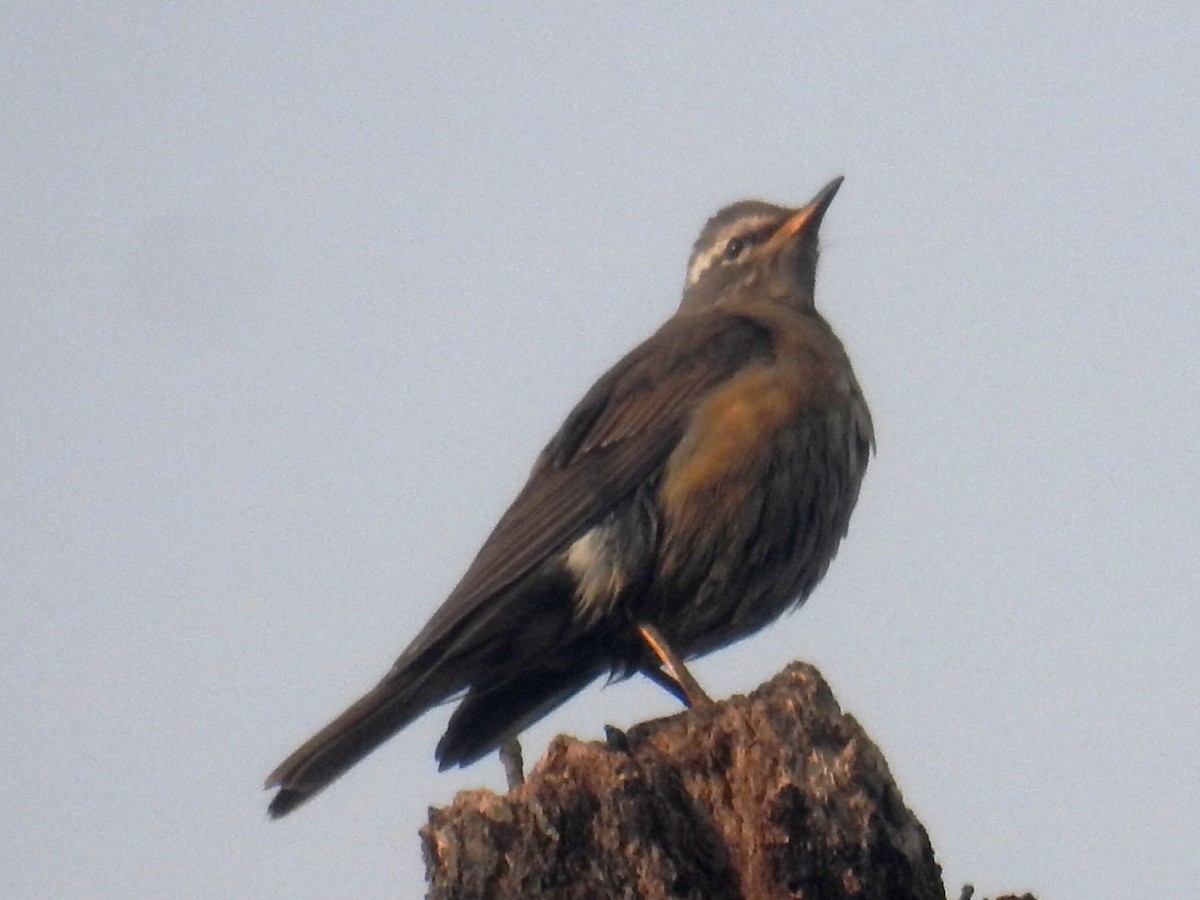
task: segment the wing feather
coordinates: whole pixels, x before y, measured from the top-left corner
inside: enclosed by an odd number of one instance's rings
[[[441,658],[440,644],[449,643],[481,606],[489,603],[546,560],[559,554],[663,467],[685,429],[690,414],[704,394],[754,359],[770,356],[772,348],[770,331],[749,317],[713,312],[676,316],[604,374],[572,412],[539,457],[526,484],[497,525],[457,586],[402,656],[393,671],[399,671],[432,649]]]

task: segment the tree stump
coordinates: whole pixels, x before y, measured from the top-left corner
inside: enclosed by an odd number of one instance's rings
[[[470,898],[779,898],[881,900],[942,900],[946,896],[927,833],[905,804],[881,753],[852,716],[843,713],[816,668],[796,662],[752,693],[635,726],[625,733],[610,729],[607,742],[584,742],[558,736],[521,786],[504,795],[482,790],[461,792],[447,808],[433,809],[422,835],[431,899]]]

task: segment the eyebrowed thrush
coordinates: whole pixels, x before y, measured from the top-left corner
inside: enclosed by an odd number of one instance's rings
[[[268,809],[273,818],[285,815],[317,793],[427,709],[448,699],[461,697],[435,753],[442,768],[468,764],[499,747],[598,677],[643,673],[690,704],[707,700],[683,663],[747,636],[802,602],[822,578],[846,532],[874,442],[871,417],[843,346],[813,305],[819,225],[843,180],[838,177],[798,210],[749,200],[724,208],[706,224],[693,248],[681,303],[672,318],[601,377],[577,405],[540,455],[527,482],[450,595],[379,683],[284,761],[265,782],[278,790]]]

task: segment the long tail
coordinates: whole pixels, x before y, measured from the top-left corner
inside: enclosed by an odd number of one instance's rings
[[[412,691],[393,681],[385,679],[307,741],[283,761],[267,778],[264,787],[280,789],[269,804],[268,811],[273,819],[284,816],[317,794],[381,744],[424,712],[442,697],[431,697],[429,690]]]
[[[436,755],[442,767],[471,763],[561,703],[609,667],[607,655],[591,636],[567,639],[572,623],[574,580],[557,564],[544,567],[480,607],[452,608],[450,600],[403,654],[390,675],[290,755],[266,780],[266,788],[280,788],[267,808],[272,818],[282,817],[307,801],[429,708],[465,691],[462,703],[453,715]]]

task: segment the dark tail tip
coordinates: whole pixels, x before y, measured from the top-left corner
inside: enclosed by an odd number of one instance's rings
[[[265,787],[280,789],[267,807],[271,818],[280,818],[312,798],[431,705],[427,695],[440,700],[439,694],[412,696],[408,686],[390,678],[376,686],[296,750],[267,777]]]
[[[288,814],[308,800],[311,794],[298,790],[284,788],[277,793],[268,806],[268,813],[272,819],[278,819]]]

